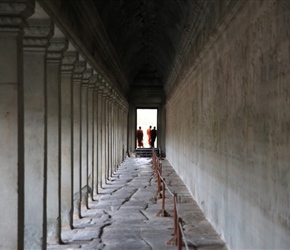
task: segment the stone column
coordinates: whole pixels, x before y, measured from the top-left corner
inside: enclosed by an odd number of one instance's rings
[[[50,40],[50,45],[48,49],[46,60],[46,77],[47,81],[46,86],[46,110],[47,118],[46,127],[47,125],[46,134],[47,139],[46,144],[47,153],[46,151],[47,177],[47,243],[58,243],[60,240],[59,201],[59,177],[60,166],[59,162],[60,136],[59,132],[60,130],[60,86],[61,76],[60,78],[61,61],[63,57],[63,52],[67,47],[67,42],[65,38],[54,38]]]
[[[104,88],[103,83],[101,78],[99,76],[99,78],[96,84],[97,92],[97,97],[98,95],[97,102],[97,147],[98,163],[97,161],[98,169],[98,182],[101,189],[103,186],[102,175],[103,177],[103,166],[104,156],[103,152],[104,148],[103,141],[103,121],[104,123],[103,114],[103,90]]]
[[[128,137],[129,141],[128,149],[130,153],[134,151],[136,147],[136,118],[136,108],[135,104],[131,105],[130,104],[129,115],[130,120],[129,118],[128,129]]]
[[[122,161],[123,141],[122,143],[121,133],[122,133],[121,129],[123,125],[122,124],[122,120],[120,114],[120,110],[119,101],[118,99],[120,98],[119,95],[116,95],[115,104],[116,102],[116,108],[117,122],[116,120],[117,126],[116,144],[117,149],[117,153],[116,158],[117,164],[116,168],[118,168],[118,166]]]
[[[73,160],[72,153],[73,149],[72,144],[72,122],[73,124],[72,115],[72,103],[73,99],[72,92],[72,78],[74,63],[77,60],[78,56],[77,52],[73,51],[68,51],[64,53],[64,57],[62,61],[61,74],[61,92],[60,115],[61,122],[60,124],[61,128],[60,133],[60,162],[61,166],[60,187],[60,208],[61,228],[73,228],[73,204],[72,206],[73,201],[72,197],[73,189],[72,183],[73,181],[72,172]]]
[[[119,149],[117,148],[116,144],[117,144],[118,126],[118,118],[117,114],[116,99],[116,93],[114,90],[112,94],[113,104],[113,138],[113,174],[116,171],[118,163],[117,162],[117,153]]]
[[[81,164],[80,181],[81,189],[86,189],[87,187],[88,165],[88,133],[88,83],[82,83],[81,92]],[[88,207],[87,200],[84,195],[84,198],[81,191],[81,198],[82,206],[86,206],[87,209]]]
[[[116,133],[115,120],[115,107],[114,94],[114,90],[112,90],[111,95],[111,99],[110,97],[111,103],[111,133],[112,131],[111,138],[111,172],[111,176],[113,176],[115,169],[115,152],[116,154],[115,147],[115,137]]]
[[[83,161],[83,146],[85,146],[84,142],[83,144],[83,140],[85,137],[87,142],[87,135],[81,133],[81,138],[82,138],[80,143],[81,151],[81,155],[79,169],[79,191],[81,199],[80,201],[79,208],[80,213],[81,211],[82,204],[87,204],[88,191],[89,192],[90,191],[86,183],[85,185],[83,180],[86,178],[83,178],[83,171],[86,170],[86,167],[83,167],[82,163]],[[84,86],[88,86],[91,76],[92,78],[93,70],[91,69],[86,69],[83,74],[82,83],[80,91],[81,97],[82,99],[82,95]],[[86,127],[87,126],[81,118],[81,131],[83,131],[83,129],[84,123]],[[83,108],[83,106],[82,108],[83,102],[82,100],[81,105],[81,113]],[[85,156],[86,160],[88,156]]]
[[[119,113],[121,126],[120,127],[120,139],[122,143],[121,143],[120,147],[122,147],[121,157],[121,161],[124,161],[126,157],[126,146],[125,148],[126,143],[127,135],[124,128],[125,124],[125,120],[127,119],[124,114],[123,110],[123,106],[122,108],[121,103],[119,103]]]
[[[127,134],[125,129],[126,123],[125,124],[127,117],[125,115],[124,111],[124,107],[123,107],[121,102],[119,102],[119,111],[121,118],[121,128],[120,126],[121,133],[120,138],[122,142],[122,161],[124,161],[126,157],[126,150],[127,148],[125,147],[127,138]]]
[[[73,104],[72,102],[73,110],[73,141],[72,139],[73,147],[73,187],[73,200],[74,216],[81,217],[81,212],[80,208],[81,204],[81,191],[80,182],[81,150],[81,142],[80,144],[81,136],[81,87],[83,75],[86,65],[84,61],[78,61],[74,63],[73,78],[72,92],[73,96]]]
[[[92,200],[93,200],[94,188],[94,182],[96,171],[95,172],[96,165],[96,161],[95,142],[95,121],[95,110],[94,106],[95,102],[95,97],[94,93],[95,89],[95,84],[97,80],[97,75],[93,75],[89,80],[88,93],[88,191],[90,194]]]
[[[109,104],[108,97],[109,97],[108,93],[110,89],[108,84],[107,82],[103,91],[103,95],[104,99],[103,98],[104,106],[104,111],[103,109],[104,115],[104,130],[103,134],[104,140],[103,146],[104,144],[104,166],[104,180],[106,184],[109,177]]]
[[[122,144],[120,136],[121,132],[120,129],[122,125],[122,120],[120,118],[120,114],[119,109],[120,111],[118,100],[118,95],[116,95],[115,101],[115,105],[116,123],[116,157],[116,169],[117,169],[119,164],[120,164],[122,160],[121,161],[122,148]]]
[[[93,151],[94,163],[92,181],[92,196],[94,200],[94,196],[98,194],[99,188],[99,180],[98,182],[99,174],[99,135],[99,123],[98,125],[99,117],[98,108],[99,96],[98,92],[99,88],[98,89],[99,80],[99,76],[96,74],[94,74],[93,77],[95,85],[93,97],[93,114],[94,112],[93,119],[93,135],[94,139],[93,146]]]
[[[87,124],[87,138],[88,152],[87,160],[88,158],[87,171],[87,183],[88,191],[91,191],[91,183],[93,172],[93,128],[92,124],[93,120],[93,97],[94,87],[94,83],[90,81],[88,87],[88,103],[87,110],[88,114],[87,119],[88,117]],[[86,202],[88,205],[88,194],[86,198],[87,198]]]
[[[114,90],[112,93],[112,117],[113,131],[112,146],[112,150],[113,154],[112,159],[112,170],[113,174],[116,170],[117,162],[117,156],[116,158],[117,150],[118,150],[116,146],[117,141],[116,138],[118,133],[117,132],[117,128],[118,126],[117,121],[116,104],[116,99],[115,101],[116,96],[116,92]]]
[[[24,175],[25,181],[24,185],[25,199],[25,207],[24,211],[25,225],[25,230],[24,234],[25,240],[25,249],[38,249],[45,248],[46,240],[46,186],[46,174],[47,168],[45,158],[47,141],[46,130],[46,108],[45,104],[46,98],[45,94],[46,80],[46,51],[49,39],[52,35],[52,24],[50,19],[36,19],[32,18],[27,21],[28,25],[24,30],[25,32],[23,42],[23,67],[24,103]]]
[[[107,100],[108,106],[107,116],[108,118],[107,125],[108,133],[107,131],[108,147],[108,164],[107,179],[109,180],[112,175],[112,155],[113,155],[112,150],[112,143],[113,133],[112,114],[112,89],[109,89],[108,94]]]
[[[23,54],[22,39],[24,23],[25,19],[33,13],[34,7],[33,1],[8,1],[5,3],[0,3],[0,90],[0,158],[1,165],[0,184],[1,203],[0,201],[1,226],[0,227],[1,249],[24,249],[24,163],[23,118]]]
[[[114,164],[115,171],[117,170],[119,163],[120,165],[119,155],[122,150],[122,147],[119,147],[120,139],[119,141],[119,137],[120,131],[119,133],[119,128],[121,125],[119,118],[119,114],[118,110],[119,110],[117,97],[117,93],[114,93],[114,112],[115,130],[114,146],[115,148],[115,166]]]
[[[124,117],[123,126],[123,138],[125,153],[124,157],[126,157],[129,151],[129,131],[128,133],[129,126],[129,118],[128,113],[129,115],[129,110],[128,106],[127,106],[122,102],[123,109],[122,116]]]

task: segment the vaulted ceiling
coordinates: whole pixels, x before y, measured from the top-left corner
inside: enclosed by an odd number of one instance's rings
[[[205,42],[214,26],[227,8],[237,0],[68,0],[39,0],[55,19],[58,24],[72,31],[65,34],[82,45],[81,49],[91,56],[98,66],[98,70],[105,75],[110,76],[110,81],[117,86],[119,90],[127,95],[132,89],[140,87],[152,88],[157,87],[169,92],[177,79],[181,78],[187,64],[192,61],[197,54],[200,46]]]
[[[96,0],[94,2],[107,33],[119,59],[125,74],[130,84],[137,84],[162,85],[166,82],[172,66],[180,42],[180,38],[185,29],[188,16],[195,1],[191,0],[103,0]]]

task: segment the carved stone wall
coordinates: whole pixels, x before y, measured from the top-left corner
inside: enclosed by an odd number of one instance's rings
[[[290,204],[290,171],[289,167],[290,157],[289,151],[290,125],[290,89],[289,80],[290,76],[289,23],[290,4],[286,1],[245,1],[243,6],[224,16],[224,22],[220,22],[200,52],[198,58],[187,65],[183,78],[179,79],[180,86],[175,89],[167,103],[166,140],[167,156],[194,196],[210,221],[221,234],[231,249],[281,249],[288,248],[290,244],[289,232],[290,224],[289,210]]]

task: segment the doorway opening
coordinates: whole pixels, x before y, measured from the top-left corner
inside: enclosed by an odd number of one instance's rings
[[[140,127],[142,128],[144,136],[143,138],[143,142],[144,148],[150,148],[150,145],[148,141],[147,128],[148,130],[149,126],[155,127],[156,127],[156,131],[158,129],[157,126],[157,109],[137,109],[137,125],[136,129],[138,129]],[[154,147],[157,147],[157,137],[154,144]]]

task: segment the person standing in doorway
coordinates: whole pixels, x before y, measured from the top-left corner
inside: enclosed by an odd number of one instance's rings
[[[148,142],[149,147],[151,144],[151,138],[150,140],[151,136],[151,133],[152,127],[151,124],[147,130]]]
[[[150,145],[153,149],[154,148],[154,144],[157,136],[157,131],[155,126],[151,131],[151,137],[150,135],[151,140]]]
[[[139,125],[139,129],[137,131],[137,137],[136,135],[137,139],[137,144],[139,148],[144,147],[143,144],[143,131]]]

